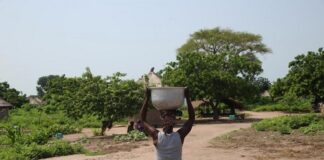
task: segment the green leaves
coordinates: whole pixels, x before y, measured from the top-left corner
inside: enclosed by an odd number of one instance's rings
[[[318,102],[324,101],[324,52],[321,47],[317,52],[308,52],[307,55],[300,55],[296,56],[294,60],[289,63],[289,71],[286,77],[277,80],[277,81],[270,90],[272,95],[276,98],[280,98],[288,94],[294,94],[299,97],[314,98],[314,102],[315,106]]]
[[[95,115],[102,120],[117,120],[133,114],[139,110],[143,97],[143,87],[135,82],[134,80],[124,80],[122,79],[126,74],[118,72],[106,78],[102,78],[101,76],[94,76],[88,67],[82,77],[69,78],[62,76],[51,79],[47,84],[45,97],[47,101],[51,102],[52,105],[57,106],[71,117],[78,119],[85,115]]]
[[[218,104],[222,99],[227,98],[241,99],[248,98],[255,96],[268,87],[268,83],[264,80],[255,80],[256,76],[263,72],[261,62],[255,55],[257,53],[266,53],[272,51],[262,43],[262,36],[244,32],[236,32],[229,29],[214,28],[201,30],[192,34],[187,42],[180,47],[177,51],[177,61],[168,63],[165,69],[161,70],[162,79],[163,83],[170,86],[188,86],[191,90],[194,99],[202,99],[207,100],[211,104],[215,103]]]
[[[262,43],[262,36],[244,32],[236,32],[229,29],[222,29],[218,27],[217,28],[200,30],[191,35],[189,40],[183,45],[178,49],[178,53],[181,54],[191,53],[193,52],[207,54],[216,54],[224,52],[232,52],[236,54],[246,54],[267,53],[272,51]]]
[[[2,98],[6,101],[13,105],[13,106],[18,107],[22,106],[23,104],[27,102],[27,100],[26,95],[21,92],[16,90],[16,89],[10,87],[10,85],[6,82],[0,82],[0,98]]]

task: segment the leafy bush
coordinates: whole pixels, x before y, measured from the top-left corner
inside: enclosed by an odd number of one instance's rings
[[[101,126],[102,125],[100,119],[99,121],[97,116],[85,115],[83,115],[83,117],[77,121],[78,125],[79,125],[83,128],[100,128]]]
[[[95,129],[92,129],[93,135],[96,136],[100,136],[101,134],[101,129],[97,128],[93,128]]]
[[[147,139],[146,135],[142,132],[135,130],[131,131],[130,133],[123,135],[118,135],[114,137],[114,141],[124,142],[127,141],[136,141],[145,140]]]
[[[294,130],[304,127],[302,130],[306,133],[313,132],[317,132],[323,129],[324,127],[319,127],[321,123],[322,124],[323,124],[324,116],[322,116],[314,114],[308,114],[304,115],[284,116],[282,116],[270,119],[266,119],[259,122],[253,124],[252,127],[256,129],[258,131],[278,131],[283,134],[289,134]]]
[[[320,120],[319,122],[313,123],[306,127],[302,127],[301,130],[304,134],[311,134],[320,133],[324,133],[324,120]]]
[[[272,103],[263,105],[258,105],[253,108],[252,111],[282,111],[291,113],[306,112],[311,112],[312,108],[311,107],[311,100],[299,98],[300,99],[295,98],[297,99],[286,98],[288,99],[284,99],[276,103]]]
[[[2,123],[0,127],[0,159],[15,159],[19,160],[32,159],[36,159],[69,154],[79,153],[83,152],[82,147],[70,144],[70,143],[62,141],[51,141],[51,139],[57,132],[64,133],[74,133],[80,131],[74,121],[68,118],[62,113],[58,112],[54,114],[47,114],[43,112],[41,108],[33,108],[24,106],[20,109],[15,109],[10,111],[10,118]]]
[[[69,125],[70,124],[64,124],[58,125],[60,124],[55,124],[49,127],[49,132],[53,134],[54,133],[58,133],[58,132],[66,134],[76,133],[80,132],[80,128],[73,124]]]
[[[50,132],[48,130],[41,128],[40,129],[32,133],[29,137],[29,143],[33,143],[31,142],[38,144],[46,144],[51,137]]]
[[[39,145],[35,143],[29,144],[31,145],[26,145],[18,144],[13,147],[1,149],[0,154],[0,159],[9,159],[24,160],[35,159],[46,158],[50,157],[66,155],[80,153],[84,153],[84,149],[79,145],[70,144],[70,143],[63,141],[57,140],[49,143],[45,145]]]

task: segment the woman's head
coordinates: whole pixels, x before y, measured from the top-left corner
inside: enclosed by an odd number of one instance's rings
[[[171,133],[173,130],[174,124],[175,126],[176,118],[176,110],[162,110],[164,111],[160,111],[163,128],[163,131],[167,133]]]

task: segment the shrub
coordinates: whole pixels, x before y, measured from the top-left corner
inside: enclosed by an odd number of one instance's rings
[[[270,119],[266,119],[259,122],[253,124],[252,127],[256,129],[258,131],[278,131],[283,134],[290,134],[294,129],[298,129],[304,127],[306,127],[304,133],[310,132],[312,131],[317,132],[318,130],[317,123],[324,120],[324,116],[320,116],[315,114],[307,114],[305,115],[284,116],[283,116]]]
[[[320,133],[324,133],[324,120],[320,120],[319,122],[313,123],[306,127],[302,127],[300,130],[305,134],[313,134]]]
[[[92,129],[93,135],[96,136],[100,136],[101,134],[101,129],[97,128],[93,128],[95,129]]]
[[[86,115],[85,114],[82,118],[77,121],[78,125],[79,125],[83,128],[100,128],[101,126],[102,125],[100,119],[99,121],[97,116]]]
[[[311,109],[311,104],[310,100],[305,99],[301,99],[299,100],[290,100],[293,101],[288,103],[288,101],[287,100],[283,100],[279,102],[271,104],[260,105],[253,108],[252,111],[257,111],[255,112],[262,111],[281,111],[291,113],[307,112],[311,112],[312,108]]]
[[[71,144],[69,142],[57,140],[49,143],[45,145],[39,145],[35,143],[33,143],[29,145],[18,144],[13,147],[8,148],[0,150],[0,159],[9,159],[24,160],[35,159],[46,158],[50,157],[66,155],[79,153],[83,153],[85,152],[83,148],[79,145]]]
[[[51,135],[49,131],[45,129],[41,128],[40,129],[35,131],[36,132],[31,133],[29,140],[30,140],[30,143],[35,142],[33,143],[42,144],[46,144],[51,137]]]
[[[123,135],[118,135],[114,137],[114,141],[124,142],[127,141],[136,141],[145,140],[147,139],[146,135],[142,132],[135,130],[131,131],[130,133]]]
[[[56,133],[62,133],[66,134],[77,133],[79,132],[79,128],[76,126],[72,124],[71,125],[67,124],[55,124],[49,127],[49,131],[53,136]]]
[[[7,121],[1,122],[0,127],[0,159],[15,159],[19,160],[32,159],[36,159],[69,154],[80,153],[84,151],[81,146],[73,145],[67,142],[61,141],[50,141],[52,136],[56,133],[59,132],[67,134],[68,133],[75,133],[80,131],[74,121],[68,118],[62,113],[58,112],[54,114],[47,114],[43,112],[41,108],[32,108],[26,105],[19,109],[14,109],[10,111],[10,117]]]

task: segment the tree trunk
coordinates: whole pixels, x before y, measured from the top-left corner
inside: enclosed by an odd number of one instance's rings
[[[315,98],[312,104],[313,111],[316,113],[319,113],[320,112],[320,108],[319,104],[320,102],[320,98],[316,97]]]
[[[219,113],[218,104],[219,104],[217,101],[215,106],[211,101],[211,105],[213,110],[213,120],[218,120],[219,118]]]
[[[112,121],[108,120],[104,121],[102,121],[101,134],[103,136],[107,128],[110,129],[112,128]]]

